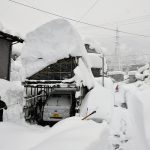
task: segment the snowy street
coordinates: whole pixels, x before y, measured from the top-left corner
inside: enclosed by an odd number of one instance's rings
[[[132,149],[141,150],[148,150],[147,139],[150,139],[149,130],[150,121],[147,115],[149,112],[147,100],[145,94],[149,94],[148,90],[143,88],[142,90],[138,88],[134,85],[130,86],[126,85],[123,85],[123,89],[121,89],[117,92],[114,93],[115,97],[115,102],[118,102],[118,106],[114,107],[111,120],[109,123],[105,121],[102,123],[98,123],[94,121],[90,120],[85,120],[83,121],[81,117],[75,117],[67,119],[58,123],[52,127],[41,127],[33,125],[31,126],[24,123],[12,123],[8,122],[0,123],[0,139],[3,150],[7,150],[11,149],[16,150],[22,149],[23,150],[48,150],[50,146],[54,150],[64,149],[67,150],[74,149],[85,150],[92,149],[97,150],[100,148],[104,150],[116,150],[114,149],[123,150],[134,150]],[[120,107],[119,103],[122,103],[124,96],[124,88],[127,92],[126,93],[126,99],[128,105],[128,109]],[[143,99],[138,100],[135,96],[127,93],[129,92],[133,92],[137,94],[136,96]],[[143,119],[146,122],[144,127]],[[141,103],[143,103],[143,109]],[[144,135],[146,130],[146,136]],[[145,96],[144,98],[143,93]]]

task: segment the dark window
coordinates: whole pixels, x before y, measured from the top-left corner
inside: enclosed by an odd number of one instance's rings
[[[100,68],[91,68],[92,72],[94,77],[100,77]]]

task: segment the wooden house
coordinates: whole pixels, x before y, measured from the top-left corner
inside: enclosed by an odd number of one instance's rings
[[[23,40],[20,38],[16,36],[11,35],[7,33],[5,33],[1,31],[0,32],[0,78],[8,80],[10,80],[10,69],[11,65],[10,61],[11,62],[12,46],[13,44],[18,43],[18,42],[23,43]]]

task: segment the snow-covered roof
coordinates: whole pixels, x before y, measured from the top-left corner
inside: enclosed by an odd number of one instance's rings
[[[90,63],[92,69],[93,68],[102,68],[103,66],[103,56],[104,58],[104,71],[107,71],[107,65],[105,57],[101,54],[97,53],[88,53],[88,59]]]
[[[84,42],[85,44],[89,44],[89,48],[92,49],[93,49],[98,53],[103,53],[101,46],[101,43],[90,37],[86,37],[85,39],[84,37]]]
[[[4,32],[0,30],[0,38],[6,39],[12,42],[18,42],[23,43],[24,40],[18,37],[19,36],[14,36],[8,33]]]
[[[27,35],[26,42],[22,50],[22,55],[21,55],[24,72],[25,77],[28,77],[41,70],[45,67],[56,62],[61,59],[66,58],[70,56],[82,56],[85,60],[87,54],[83,43],[79,34],[69,22],[63,19],[57,19],[49,22],[41,26],[32,32]]]
[[[134,75],[138,72],[136,71],[130,71],[129,70],[128,75]]]
[[[88,53],[88,57],[90,61],[92,69],[93,68],[101,68],[102,66],[102,58],[101,54],[93,53]]]
[[[112,71],[108,72],[108,75],[113,75],[120,74],[125,75],[125,72],[121,71]]]

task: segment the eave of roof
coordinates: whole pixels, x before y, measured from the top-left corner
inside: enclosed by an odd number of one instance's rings
[[[5,32],[0,31],[0,38],[6,39],[12,42],[18,42],[23,43],[25,41],[17,36],[14,36],[7,33],[3,33]]]

